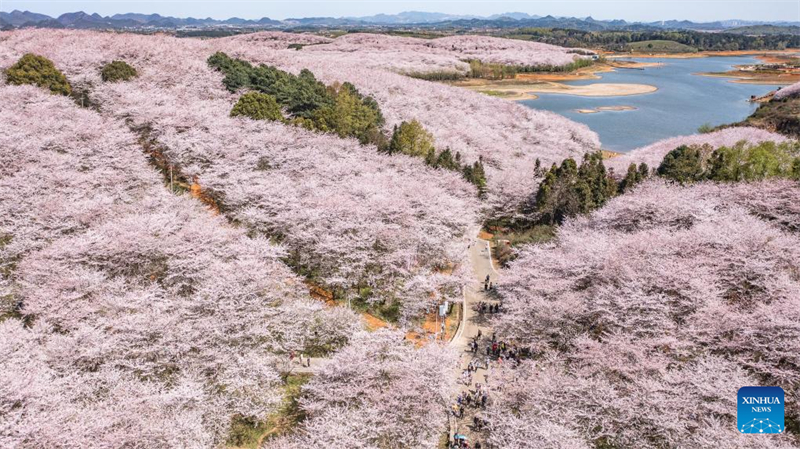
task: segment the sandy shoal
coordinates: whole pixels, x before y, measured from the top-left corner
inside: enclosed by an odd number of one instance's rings
[[[489,92],[505,99],[513,100],[538,99],[537,93],[560,94],[591,97],[622,96],[636,95],[656,92],[658,87],[642,84],[595,83],[586,85],[569,85],[553,82],[531,84],[527,83],[497,85],[489,86],[485,85],[463,86],[472,90],[485,93]]]
[[[615,96],[623,96],[644,94],[657,91],[657,87],[650,85],[640,84],[600,83],[596,83],[585,85],[569,85],[558,83],[541,83],[525,86],[527,91],[537,93],[552,93],[592,97]]]
[[[625,111],[636,110],[637,108],[632,106],[624,105],[620,105],[616,106],[603,106],[595,108],[576,109],[576,112],[584,114],[589,114],[602,112],[607,111]]]

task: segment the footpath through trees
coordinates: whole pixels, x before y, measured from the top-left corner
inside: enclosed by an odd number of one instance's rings
[[[493,288],[501,277],[494,267],[489,241],[477,238],[470,244],[469,255],[473,271],[474,281],[466,287],[464,301],[462,326],[450,344],[452,348],[459,352],[459,367],[455,381],[459,383],[458,394],[453,400],[452,408],[449,412],[449,442],[466,441],[471,449],[483,440],[480,411],[485,407],[491,382],[492,366],[500,350],[501,342],[493,341],[494,332],[489,322],[490,316],[499,311],[501,306],[493,296]]]
[[[484,435],[480,426],[480,413],[485,403],[483,398],[488,395],[488,389],[492,388],[491,377],[492,369],[500,353],[508,354],[513,350],[504,347],[502,342],[492,340],[494,332],[489,322],[491,316],[499,311],[501,307],[499,301],[493,297],[493,288],[500,279],[500,275],[495,269],[491,256],[490,242],[476,237],[470,244],[469,256],[474,278],[473,282],[465,287],[462,321],[449,346],[459,353],[458,368],[453,380],[459,384],[457,396],[452,401],[453,406],[449,412],[449,441],[454,442],[456,436],[464,437],[470,448],[477,447],[475,443],[483,441]],[[288,360],[287,371],[312,374],[330,361],[326,358],[306,358],[298,355]]]

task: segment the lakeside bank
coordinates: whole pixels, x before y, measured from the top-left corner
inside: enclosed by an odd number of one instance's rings
[[[567,73],[517,73],[514,78],[495,80],[476,78],[447,83],[449,84],[493,96],[499,97],[513,101],[532,100],[539,98],[538,94],[560,94],[590,97],[604,97],[636,95],[655,92],[658,87],[646,84],[620,83],[595,83],[583,85],[569,85],[564,82],[601,79],[600,73],[607,73],[626,69],[637,70],[664,65],[658,62],[618,61],[614,63],[602,62]]]

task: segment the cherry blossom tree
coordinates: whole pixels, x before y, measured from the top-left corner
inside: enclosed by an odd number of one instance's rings
[[[312,282],[341,293],[345,297],[400,307],[402,322],[422,315],[444,299],[460,301],[468,237],[477,233],[479,201],[475,189],[456,173],[429,168],[418,157],[379,155],[375,148],[360,145],[357,141],[309,131],[279,123],[265,123],[227,116],[237,97],[222,86],[221,76],[204,62],[213,51],[205,41],[134,37],[138,45],[130,45],[128,38],[94,33],[62,33],[88,50],[81,56],[65,46],[49,46],[50,37],[34,34],[30,41],[19,36],[19,48],[38,51],[53,56],[71,78],[92,86],[92,99],[101,105],[101,113],[137,127],[147,127],[163,149],[164,156],[189,179],[196,179],[208,195],[214,199],[226,217],[256,233],[282,241],[288,251],[285,260]],[[105,59],[124,59],[141,71],[140,76],[125,83],[96,83],[99,76],[94,65]],[[288,49],[287,54],[303,53]]]
[[[796,96],[800,91],[800,82],[787,86],[782,88],[775,93],[773,97],[774,99],[779,100],[790,98]]]
[[[470,165],[482,157],[487,175],[488,194],[484,204],[490,213],[511,214],[528,196],[539,181],[532,173],[537,158],[547,166],[569,157],[578,157],[600,146],[597,136],[585,126],[549,112],[535,110],[519,104],[458,88],[411,78],[394,72],[392,68],[376,66],[379,61],[418,61],[429,57],[441,58],[440,52],[450,53],[448,64],[462,64],[463,55],[451,49],[454,45],[470,51],[475,46],[488,53],[504,52],[521,55],[521,63],[532,65],[557,62],[550,59],[553,54],[576,56],[563,49],[547,45],[482,37],[453,38],[435,48],[427,48],[431,41],[417,40],[407,44],[402,39],[368,35],[344,36],[324,45],[327,39],[301,34],[265,32],[211,40],[177,39],[165,36],[134,36],[70,30],[31,30],[3,33],[8,37],[0,51],[0,66],[8,67],[27,51],[42,54],[56,62],[73,84],[90,85],[97,95],[106,92],[118,100],[135,95],[151,107],[166,108],[174,126],[186,128],[190,125],[179,121],[180,108],[168,106],[172,100],[144,92],[142,87],[157,88],[165,95],[191,95],[208,100],[225,98],[230,110],[232,100],[227,92],[222,93],[217,76],[211,79],[204,60],[218,50],[254,63],[266,63],[297,74],[306,67],[327,84],[350,82],[362,93],[376,99],[386,119],[386,132],[404,121],[418,120],[434,136],[436,147],[460,153],[464,162]],[[102,86],[98,67],[115,59],[125,60],[145,73],[136,82],[113,86]],[[381,53],[367,51],[371,38],[382,42]],[[292,43],[309,44],[298,51],[286,48]],[[197,104],[190,109],[211,113],[210,108]],[[118,116],[126,116],[134,111],[115,109]],[[359,41],[366,41],[364,49],[354,50]],[[420,45],[432,53],[419,55]],[[135,107],[140,103],[126,100],[126,106]],[[345,46],[345,51],[335,50],[338,45]],[[408,66],[408,70],[425,68]]]
[[[480,36],[452,36],[433,39],[425,39],[374,34],[353,33],[344,35],[323,45],[315,45],[302,49],[306,53],[333,55],[355,62],[356,59],[368,67],[379,69],[386,69],[401,73],[425,73],[439,71],[449,71],[466,74],[470,68],[466,60],[479,60],[485,63],[495,63],[520,66],[534,66],[538,65],[559,66],[570,64],[580,57],[575,50],[536,42]],[[242,39],[250,41],[248,36]]]
[[[732,447],[767,447],[736,433],[736,391],[746,385],[780,385],[790,398],[797,398],[800,378],[800,280],[797,276],[800,260],[796,207],[783,211],[783,206],[800,197],[798,183],[784,181],[734,185],[705,183],[683,188],[653,179],[616,198],[590,216],[575,218],[560,228],[554,243],[523,247],[498,287],[506,312],[495,322],[499,335],[531,349],[535,359],[501,373],[487,419],[491,422],[490,442],[501,447],[577,447],[604,444],[617,447],[710,447],[727,440]],[[798,442],[787,436],[762,443],[771,447],[794,447]],[[787,419],[796,421],[800,413],[796,400],[787,399]]]
[[[443,70],[466,56],[456,54],[450,63],[443,61],[430,62],[430,58],[441,58],[441,50],[429,41],[415,39],[408,44],[404,39],[385,36],[357,35],[338,38],[332,44],[306,47],[298,52],[277,52],[251,44],[250,39],[258,33],[216,40],[214,44],[230,55],[258,63],[266,63],[294,73],[308,67],[320,79],[329,84],[346,81],[355,85],[359,91],[377,100],[386,119],[387,130],[405,121],[417,120],[434,135],[436,148],[448,148],[461,154],[464,163],[471,164],[482,158],[487,175],[487,197],[485,203],[490,214],[509,215],[534,191],[539,181],[533,174],[536,159],[547,166],[569,157],[578,158],[600,147],[598,136],[587,127],[550,112],[533,109],[517,103],[455,87],[411,78],[395,72],[403,72]],[[540,44],[520,42],[520,44],[534,44],[520,54],[528,64],[553,62],[546,56],[537,53]],[[452,38],[454,43],[442,46],[470,46],[469,42],[487,40],[478,47],[496,48],[495,39],[486,37]],[[335,50],[339,44],[344,47],[342,51]],[[357,47],[362,41],[367,48]],[[434,64],[429,70],[424,64]],[[388,67],[381,64],[401,65]],[[519,44],[506,43],[510,47]]]
[[[330,309],[309,298],[303,283],[280,261],[286,250],[260,237],[248,237],[245,230],[234,228],[189,197],[171,195],[156,172],[149,167],[136,139],[122,124],[34,87],[0,86],[0,199],[0,274],[4,283],[0,318],[0,447],[212,447],[224,441],[233,415],[264,419],[281,400],[280,362],[289,351],[331,350],[340,347],[360,325],[355,315],[343,309]]]
[[[442,433],[446,428],[449,400],[452,396],[452,371],[455,364],[455,354],[443,346],[431,344],[419,349],[405,339],[402,332],[385,330],[354,335],[349,346],[338,352],[303,388],[301,407],[308,417],[294,436],[267,442],[264,449],[303,448],[315,446],[358,449],[363,448],[436,448]]]

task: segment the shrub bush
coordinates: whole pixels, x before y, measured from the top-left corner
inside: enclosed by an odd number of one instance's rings
[[[65,76],[56,68],[52,61],[44,57],[29,53],[23,56],[19,61],[6,70],[7,83],[16,85],[30,84],[49,89],[52,93],[64,95],[70,95],[71,91],[71,87]]]
[[[138,76],[137,71],[130,65],[123,61],[113,61],[105,65],[104,65],[101,71],[101,77],[104,82],[108,82],[127,81],[137,76]]]

